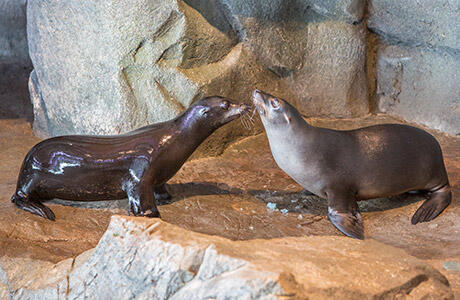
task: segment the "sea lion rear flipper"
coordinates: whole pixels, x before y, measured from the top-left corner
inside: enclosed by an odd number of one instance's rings
[[[364,229],[360,212],[356,200],[352,197],[346,197],[341,194],[338,198],[331,195],[328,198],[328,217],[331,223],[340,231],[346,235],[353,238],[360,239],[364,239]]]
[[[14,195],[11,200],[16,206],[22,209],[31,213],[50,220],[55,222],[55,215],[51,209],[41,203],[40,201],[36,200],[32,200],[18,196],[19,195]]]
[[[450,203],[452,198],[451,189],[449,183],[441,188],[433,192],[429,197],[417,210],[411,219],[411,223],[414,225],[420,222],[427,222],[432,220],[438,216]]]

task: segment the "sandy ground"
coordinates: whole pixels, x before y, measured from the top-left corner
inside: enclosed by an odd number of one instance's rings
[[[289,236],[320,235],[341,235],[326,218],[327,208],[325,200],[305,194],[300,187],[278,168],[272,158],[265,135],[261,134],[234,142],[221,156],[197,159],[187,162],[171,181],[168,187],[174,198],[159,207],[163,220],[197,232],[218,235],[235,240],[243,240]],[[0,256],[25,257],[56,262],[76,255],[95,246],[107,227],[112,214],[127,214],[127,200],[86,203],[55,201],[48,204],[56,214],[56,221],[52,222],[15,208],[9,200],[14,191],[18,172],[25,154],[39,139],[33,136],[30,126],[24,119],[0,120]],[[366,238],[375,240],[403,249],[409,253],[430,263],[448,278],[456,295],[460,300],[460,270],[447,270],[444,265],[454,262],[460,262],[460,138],[432,132],[441,143],[450,180],[454,188],[453,202],[443,214],[431,222],[412,226],[409,219],[422,202],[423,195],[403,195],[386,199],[377,199],[360,203],[364,221]],[[397,120],[382,116],[370,116],[362,119],[342,120],[310,119],[313,125],[343,129],[349,129],[379,123],[397,122]],[[275,210],[267,208],[267,204],[277,206]]]

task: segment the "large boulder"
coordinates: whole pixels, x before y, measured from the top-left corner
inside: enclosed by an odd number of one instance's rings
[[[377,57],[377,98],[379,109],[384,112],[436,129],[455,135],[460,135],[460,72],[460,55],[441,52],[419,47],[405,47],[382,44]]]
[[[30,103],[27,86],[28,76],[31,69],[31,63],[28,52],[26,29],[26,0],[0,0],[0,118],[23,117],[31,117],[32,107]]]
[[[432,267],[398,249],[371,240],[361,241],[340,237],[283,238],[268,240],[233,241],[218,237],[194,233],[159,220],[127,217],[113,217],[108,229],[94,250],[90,250],[73,259],[68,259],[55,264],[19,258],[4,258],[0,260],[0,284],[6,286],[11,299],[105,298],[116,299],[134,298],[139,299],[243,299],[310,298],[317,299],[338,298],[342,299],[371,298],[393,299],[403,296],[419,299],[425,298],[452,299],[452,292],[445,277]]]
[[[127,1],[112,3],[69,1],[57,3],[53,1],[28,1],[28,30],[30,51],[35,73],[30,80],[32,88],[40,98],[32,101],[41,105],[35,107],[36,122],[47,123],[48,132],[42,132],[42,135],[56,135],[72,133],[107,134],[123,132],[150,123],[166,120],[176,115],[189,105],[198,92],[199,86],[185,77],[175,69],[188,55],[194,58],[186,63],[195,66],[203,63],[216,61],[229,52],[233,43],[224,35],[206,25],[198,15],[178,1],[161,2],[150,0],[133,2]],[[201,57],[193,53],[197,48],[204,51]],[[195,31],[201,25],[206,28],[202,31]],[[195,37],[202,43],[195,46]],[[43,114],[47,120],[39,120]],[[162,64],[163,60],[170,62]]]

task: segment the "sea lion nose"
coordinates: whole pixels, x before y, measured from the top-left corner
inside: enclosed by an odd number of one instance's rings
[[[240,107],[241,111],[244,111],[245,112],[249,110],[250,108],[250,106],[246,104],[241,104]]]

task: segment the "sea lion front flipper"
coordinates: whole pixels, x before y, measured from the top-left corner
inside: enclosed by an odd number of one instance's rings
[[[18,207],[22,209],[31,213],[50,220],[55,222],[55,215],[51,209],[41,203],[40,201],[36,200],[32,200],[27,198],[21,197],[16,194],[12,197],[11,201]]]
[[[350,237],[358,239],[364,239],[364,229],[360,212],[357,203],[355,199],[343,200],[332,198],[332,199],[328,197],[328,217],[331,223],[340,231],[344,234]]]
[[[156,205],[153,193],[153,189],[151,185],[147,183],[132,183],[126,190],[129,202],[129,213],[135,216],[139,216],[154,217],[160,218],[160,214]],[[145,181],[149,182],[148,180]]]

